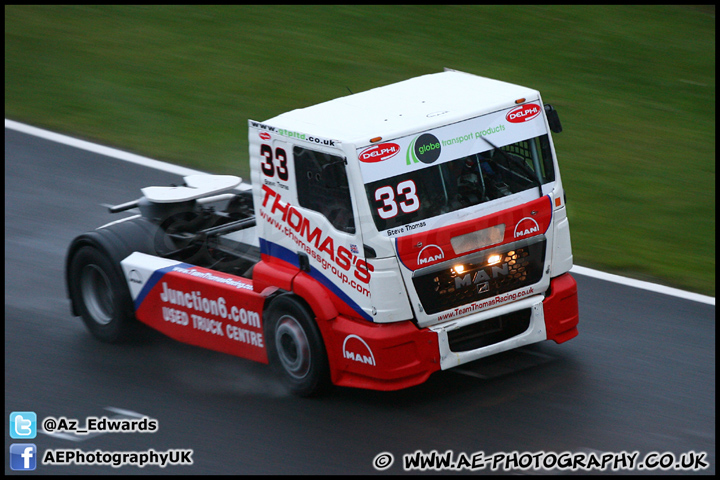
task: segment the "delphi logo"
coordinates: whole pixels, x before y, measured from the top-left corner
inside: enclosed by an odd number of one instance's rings
[[[434,162],[439,158],[441,150],[441,145],[439,141],[433,134],[425,133],[413,140],[409,146],[406,158],[407,164],[422,162],[426,164],[430,164]]]
[[[539,227],[536,221],[529,217],[525,217],[518,222],[514,230],[514,237],[518,238],[537,233],[539,233]]]
[[[439,246],[435,245],[428,245],[421,250],[418,255],[417,262],[418,266],[425,265],[444,259],[444,252]]]
[[[399,144],[394,143],[383,143],[374,145],[362,151],[358,156],[360,161],[366,163],[374,163],[386,160],[396,155],[400,150]]]
[[[342,349],[344,358],[365,364],[374,366],[376,365],[373,353],[365,341],[357,335],[351,334],[346,337],[343,343]]]
[[[521,123],[526,122],[534,118],[540,114],[541,110],[539,105],[530,103],[528,104],[522,105],[510,111],[506,116],[507,120],[512,123]]]

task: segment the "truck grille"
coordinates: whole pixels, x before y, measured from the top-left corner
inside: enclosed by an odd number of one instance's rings
[[[468,351],[498,343],[518,335],[526,331],[530,327],[531,309],[524,309],[473,324],[447,332],[450,350],[454,352]]]
[[[490,249],[419,270],[415,272],[412,280],[425,312],[431,314],[457,307],[536,283],[542,278],[546,247],[546,238],[542,235],[537,237]],[[492,265],[487,265],[490,255],[500,255],[500,261]],[[458,274],[453,266],[463,264],[464,270]]]

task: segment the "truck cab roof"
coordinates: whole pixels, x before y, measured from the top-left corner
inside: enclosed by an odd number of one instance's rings
[[[385,141],[414,133],[429,130],[438,126],[489,113],[506,107],[521,98],[531,101],[539,99],[539,92],[534,89],[453,70],[447,70],[443,72],[421,76],[284,113],[266,121],[273,126],[355,144],[357,148],[370,144],[370,138],[381,137]]]

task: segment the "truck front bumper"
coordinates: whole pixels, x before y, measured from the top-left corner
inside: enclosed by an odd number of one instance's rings
[[[498,353],[545,340],[561,343],[577,336],[578,312],[577,289],[575,280],[567,273],[552,280],[548,294],[529,297],[513,303],[426,328],[419,328],[409,321],[386,324],[377,324],[340,316],[322,325],[333,382],[337,385],[379,390],[396,390],[423,383],[433,372],[450,368]]]

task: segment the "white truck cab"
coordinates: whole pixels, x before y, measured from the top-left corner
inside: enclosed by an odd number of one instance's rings
[[[573,318],[558,329],[545,324],[561,321],[543,307],[553,279],[563,277],[573,293],[575,284],[567,274],[572,265],[571,244],[562,185],[545,107],[537,90],[456,71],[447,71],[412,79],[286,113],[262,122],[248,121],[253,190],[263,262],[301,268],[328,291],[328,297],[342,315],[376,324],[407,322],[438,335],[440,368],[448,368],[511,348],[551,338],[562,342],[577,334],[576,296]]]

